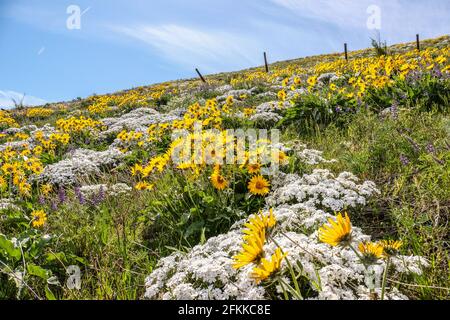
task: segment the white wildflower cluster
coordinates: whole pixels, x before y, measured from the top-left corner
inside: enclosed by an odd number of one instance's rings
[[[162,114],[155,110],[150,108],[139,108],[125,114],[120,117],[114,118],[106,118],[101,120],[108,128],[107,130],[101,133],[101,136],[106,137],[112,135],[116,135],[123,130],[132,130],[145,132],[150,125],[158,123],[169,123],[180,119],[179,117],[172,115],[166,114]]]
[[[218,102],[220,102],[224,101],[230,96],[231,96],[236,99],[239,99],[242,95],[251,96],[255,93],[256,88],[252,88],[248,90],[244,89],[240,90],[231,90],[220,96],[217,96],[216,98]]]
[[[132,191],[132,187],[131,187],[126,184],[122,183],[120,183],[109,186],[105,184],[89,185],[88,185],[80,187],[80,191],[84,198],[90,198],[93,196],[97,195],[101,192],[102,192],[106,193],[104,194],[109,196],[116,197],[122,195],[128,194]]]
[[[323,152],[317,150],[309,149],[303,149],[297,153],[297,156],[306,163],[310,165],[315,165],[321,163],[332,163],[337,161],[335,159],[329,160],[323,158]]]
[[[166,113],[172,114],[176,114],[175,113],[171,113],[175,110],[180,110],[177,112],[181,112],[181,110],[185,110],[195,101],[192,96],[183,94],[181,94],[181,95],[173,97],[169,100],[165,106],[161,106],[160,108],[162,112],[166,111]]]
[[[292,145],[293,152],[296,157],[300,159],[304,163],[310,165],[314,165],[326,163],[334,163],[338,161],[335,159],[327,159],[323,157],[323,152],[318,150],[312,149],[308,149],[306,145],[299,141],[295,140],[289,143]]]
[[[266,127],[270,127],[274,125],[282,119],[281,112],[283,108],[290,106],[289,102],[286,102],[281,105],[278,101],[267,102],[263,103],[256,107],[255,114],[250,117],[250,120],[255,122],[255,125],[260,126]]]
[[[37,179],[41,181],[46,181],[56,185],[70,185],[76,183],[80,178],[87,177],[91,177],[101,173],[102,168],[108,168],[116,166],[125,155],[117,149],[111,147],[105,151],[96,151],[85,149],[78,149],[65,155],[66,159],[54,164],[46,166],[43,172]]]
[[[233,88],[231,85],[222,85],[224,86],[220,86],[214,89],[214,91],[215,91],[221,94],[225,94],[225,93],[230,91],[234,89]]]
[[[12,150],[20,150],[22,149],[24,144],[27,144],[29,139],[25,139],[27,140],[15,141],[7,142],[3,144],[0,145],[0,152],[2,152],[6,150],[8,148]]]
[[[250,120],[255,122],[255,124],[257,127],[261,126],[265,127],[269,127],[273,126],[281,120],[282,118],[281,116],[275,113],[271,112],[265,112],[261,113],[257,113],[250,117]]]
[[[288,101],[293,99],[299,97],[299,96],[307,93],[307,90],[304,88],[298,88],[300,89],[290,90],[287,93],[287,99]]]
[[[341,78],[334,73],[322,73],[317,79],[318,82],[324,84],[326,84],[338,81]]]
[[[14,128],[16,127],[4,129],[4,131],[6,134],[13,135],[19,133],[24,133],[33,131],[38,129],[39,128],[35,125],[26,125],[19,128]]]
[[[0,199],[0,211],[7,210],[11,210],[18,211],[22,210],[18,206],[14,204],[14,200],[10,199]]]
[[[262,93],[258,94],[257,93],[257,97],[262,98],[272,98],[276,99],[277,98],[277,94],[273,92],[269,91],[265,92]]]
[[[49,139],[50,135],[58,131],[52,126],[47,124],[42,127],[38,128],[38,127],[34,125],[30,125],[24,126],[20,128],[10,128],[5,131],[8,135],[13,135],[17,133],[27,133],[30,137],[24,140],[8,142],[0,145],[0,152],[5,150],[8,147],[14,150],[21,150],[23,147],[23,145],[27,145],[31,149],[40,144],[35,138],[35,134],[38,132],[42,133],[42,137],[45,139]]]
[[[255,110],[257,114],[260,113],[264,113],[269,112],[276,113],[280,114],[283,109],[284,108],[289,106],[291,104],[288,102],[283,103],[280,107],[280,103],[277,101],[272,101],[270,102],[266,102],[261,104],[257,106]]]
[[[273,180],[273,192],[266,200],[268,207],[272,208],[277,224],[272,236],[275,241],[268,241],[264,248],[266,255],[271,255],[279,245],[287,254],[287,258],[291,263],[307,280],[311,288],[315,293],[310,299],[369,299],[371,293],[380,291],[379,284],[384,268],[384,262],[367,270],[354,252],[348,248],[335,247],[319,242],[317,230],[319,226],[332,216],[332,212],[344,209],[356,209],[366,204],[367,198],[379,192],[374,183],[369,181],[358,183],[358,179],[350,173],[345,172],[335,176],[327,170],[316,169],[310,174],[300,175],[279,173]],[[255,283],[250,276],[253,266],[249,265],[238,270],[232,268],[232,257],[241,250],[244,219],[234,225],[229,232],[210,239],[205,244],[196,246],[187,254],[175,253],[161,260],[158,266],[146,280],[146,299],[265,299],[269,298],[266,288]],[[393,261],[397,273],[421,273],[426,263],[422,258],[400,256]],[[353,227],[352,239],[356,243],[370,240],[370,236],[364,235],[359,228]],[[408,299],[394,288],[387,288],[385,299]],[[290,281],[287,263],[283,262],[281,273],[286,281]],[[282,291],[280,287],[276,290],[281,297]],[[367,282],[375,283],[374,288]]]
[[[277,186],[271,196],[267,198],[267,205],[272,206],[286,204],[300,204],[309,209],[328,209],[335,212],[343,209],[347,207],[354,207],[366,204],[366,199],[372,195],[379,192],[373,182],[369,181],[358,184],[358,178],[352,174],[347,172],[343,172],[336,177],[328,170],[322,169],[315,169],[312,174],[306,174],[301,177],[295,174],[290,174],[286,175],[280,174],[274,179],[273,185]]]

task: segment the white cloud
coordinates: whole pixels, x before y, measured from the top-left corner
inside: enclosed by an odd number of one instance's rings
[[[187,67],[192,68],[197,66],[207,72],[223,71],[223,69],[236,68],[261,64],[260,56],[262,53],[256,41],[243,35],[219,30],[208,30],[192,28],[173,24],[167,24],[158,26],[143,25],[134,27],[114,26],[109,28],[118,33],[142,42],[157,50],[161,55]]]
[[[365,22],[367,18],[366,14],[366,10],[369,5],[367,1],[343,0],[272,0],[272,2],[289,10],[298,15],[313,19],[340,25],[341,26],[365,26]]]
[[[23,104],[26,106],[32,106],[43,105],[47,103],[48,102],[43,99],[32,96],[25,95],[18,92],[13,91],[9,90],[4,91],[0,90],[0,107],[5,108],[3,107],[9,108],[14,107],[14,103],[13,99],[18,102],[22,101],[23,98]]]
[[[437,1],[432,4],[422,1],[386,0],[278,0],[270,0],[275,4],[282,8],[286,9],[298,16],[324,23],[328,23],[337,27],[356,31],[367,30],[367,19],[369,18],[368,7],[374,5],[379,6],[381,10],[381,32],[395,41],[402,39],[413,39],[416,33],[429,37],[447,34],[450,26],[450,21],[448,17],[450,5],[447,1]]]

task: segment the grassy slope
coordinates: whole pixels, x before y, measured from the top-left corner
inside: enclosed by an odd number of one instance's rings
[[[284,140],[300,139],[310,147],[324,151],[326,157],[340,159],[338,163],[327,166],[336,172],[349,171],[364,179],[374,180],[383,193],[366,207],[355,223],[376,237],[392,236],[406,241],[404,253],[426,256],[432,264],[424,275],[413,279],[395,279],[397,285],[413,298],[432,299],[449,299],[450,276],[449,271],[448,219],[450,211],[450,167],[449,162],[450,118],[448,112],[423,112],[415,108],[400,109],[398,119],[381,119],[379,115],[367,110],[361,112],[350,118],[344,127],[332,124],[323,129],[311,128],[306,132],[298,132],[297,128],[289,127],[284,131]],[[55,250],[83,257],[87,267],[84,271],[83,285],[80,291],[59,290],[58,294],[60,298],[137,299],[142,295],[145,276],[149,274],[160,257],[174,250],[185,250],[190,245],[178,239],[164,239],[155,227],[154,218],[149,218],[149,205],[155,214],[174,213],[180,208],[193,207],[214,198],[212,206],[225,207],[234,201],[210,188],[204,188],[203,195],[195,191],[195,183],[187,186],[193,189],[189,199],[174,198],[175,190],[186,191],[186,184],[168,176],[159,182],[156,193],[142,195],[134,192],[94,209],[79,206],[74,200],[50,219],[51,233],[62,235]],[[444,164],[438,163],[425,149],[432,142],[438,154],[447,160]],[[317,57],[277,63],[282,66],[288,63],[307,65],[317,62]],[[128,178],[113,172],[102,178],[104,182],[124,181]],[[9,286],[0,286],[0,296],[10,296],[14,289]],[[233,74],[210,75],[209,79],[228,79]],[[353,52],[350,57],[367,54],[371,51]],[[400,162],[400,155],[409,158],[408,165]],[[320,59],[332,59],[337,55],[323,55]],[[419,150],[413,149],[412,140],[420,146]],[[37,289],[39,295],[44,296],[43,290]],[[256,100],[251,103],[257,105],[262,101]],[[432,40],[423,45],[434,45]],[[79,106],[79,102],[74,102],[73,107]],[[67,263],[61,258],[60,263]]]

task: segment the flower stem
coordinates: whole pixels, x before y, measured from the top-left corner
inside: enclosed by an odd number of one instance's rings
[[[384,300],[386,286],[387,280],[387,275],[389,267],[390,261],[390,257],[388,257],[386,261],[385,270],[384,270],[382,286],[381,299],[382,300]]]

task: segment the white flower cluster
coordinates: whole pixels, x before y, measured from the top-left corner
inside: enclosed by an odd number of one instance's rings
[[[225,85],[217,87],[213,90],[222,94],[226,94],[225,93],[230,91],[234,89],[233,88],[231,85]]]
[[[277,94],[273,92],[269,91],[265,92],[264,92],[257,95],[257,97],[262,98],[275,98],[275,99],[277,98]]]
[[[220,96],[217,96],[216,98],[218,102],[224,101],[230,96],[231,96],[236,99],[238,99],[243,95],[251,96],[254,92],[256,89],[257,88],[252,88],[248,90],[244,89],[240,90],[231,90]]]
[[[24,126],[20,128],[8,128],[5,132],[11,135],[18,133],[27,133],[31,136],[24,140],[9,142],[0,145],[0,152],[5,150],[8,147],[14,150],[21,150],[24,144],[25,144],[31,149],[40,144],[34,137],[37,132],[41,132],[43,134],[43,138],[49,139],[50,135],[58,131],[52,126],[47,124],[42,127],[38,128],[38,127],[34,125],[30,125]]]
[[[279,101],[272,101],[263,103],[256,107],[255,114],[250,117],[250,120],[255,122],[256,126],[269,127],[274,125],[283,118],[280,115],[283,108],[290,106],[289,102],[285,102],[280,108]]]
[[[177,113],[181,113],[183,109],[185,111],[195,100],[192,96],[183,94],[182,94],[171,98],[165,106],[161,106],[160,108],[161,112],[167,113],[173,115]],[[178,112],[174,111],[178,109]]]
[[[294,140],[288,143],[291,145],[294,153],[296,157],[300,159],[304,163],[310,165],[315,165],[323,163],[334,163],[338,160],[334,159],[329,160],[323,157],[323,152],[318,150],[312,149],[308,149],[306,145],[297,140]]]
[[[107,136],[119,134],[123,130],[132,130],[145,132],[150,125],[158,123],[167,123],[181,119],[173,115],[162,114],[155,110],[150,108],[140,108],[132,111],[121,116],[116,118],[108,118],[102,119],[102,122],[109,128],[100,134],[105,137]]]
[[[338,81],[341,78],[334,73],[322,73],[317,79],[318,82],[321,83],[326,84]]]
[[[279,113],[281,112],[283,108],[290,106],[290,103],[285,101],[281,107],[278,101],[272,101],[270,102],[266,102],[259,105],[255,109],[257,114],[260,113],[264,113],[268,112]]]
[[[15,205],[13,200],[11,199],[0,199],[0,211],[7,210],[11,210],[18,211],[22,210],[16,205]]]
[[[100,174],[103,167],[115,167],[125,155],[117,149],[113,148],[110,148],[105,151],[96,151],[85,149],[78,149],[65,155],[66,159],[54,164],[46,166],[43,172],[37,179],[41,181],[47,181],[56,185],[70,185],[76,183],[81,178]]]
[[[305,277],[314,293],[311,299],[370,299],[370,286],[378,293],[380,280],[384,269],[384,262],[366,270],[352,249],[333,248],[318,241],[317,228],[333,215],[329,213],[346,208],[355,209],[366,204],[367,198],[378,192],[373,182],[365,181],[361,185],[353,174],[344,172],[336,177],[327,170],[315,170],[310,174],[306,174],[301,177],[295,174],[280,174],[273,179],[273,193],[267,199],[267,206],[272,208],[278,223],[272,235],[274,241],[268,241],[264,248],[267,257],[274,252],[278,244],[287,254],[287,260]],[[161,260],[158,266],[146,280],[146,299],[268,299],[268,293],[264,287],[256,284],[250,276],[253,266],[249,265],[239,270],[232,269],[232,257],[241,249],[243,220],[235,224],[228,233],[209,239],[205,244],[196,246],[187,254],[175,253]],[[411,272],[420,273],[426,262],[421,257],[406,257],[402,256],[393,261],[396,272]],[[370,236],[364,235],[359,228],[354,227],[352,233],[353,241],[357,242],[370,240]],[[387,288],[386,299],[408,299],[394,288]],[[290,282],[286,264],[284,261],[281,272],[285,280]],[[277,291],[281,299],[281,288],[277,287]]]
[[[128,194],[132,191],[132,187],[131,187],[126,184],[122,183],[120,183],[109,186],[105,184],[89,185],[80,187],[80,191],[84,198],[89,198],[96,195],[100,193],[100,191],[104,192],[106,195],[114,197],[126,194]]]
[[[273,112],[264,112],[262,113],[257,113],[250,117],[250,120],[255,122],[255,124],[258,128],[259,126],[266,127],[270,127],[274,125],[283,118],[281,116]]]

